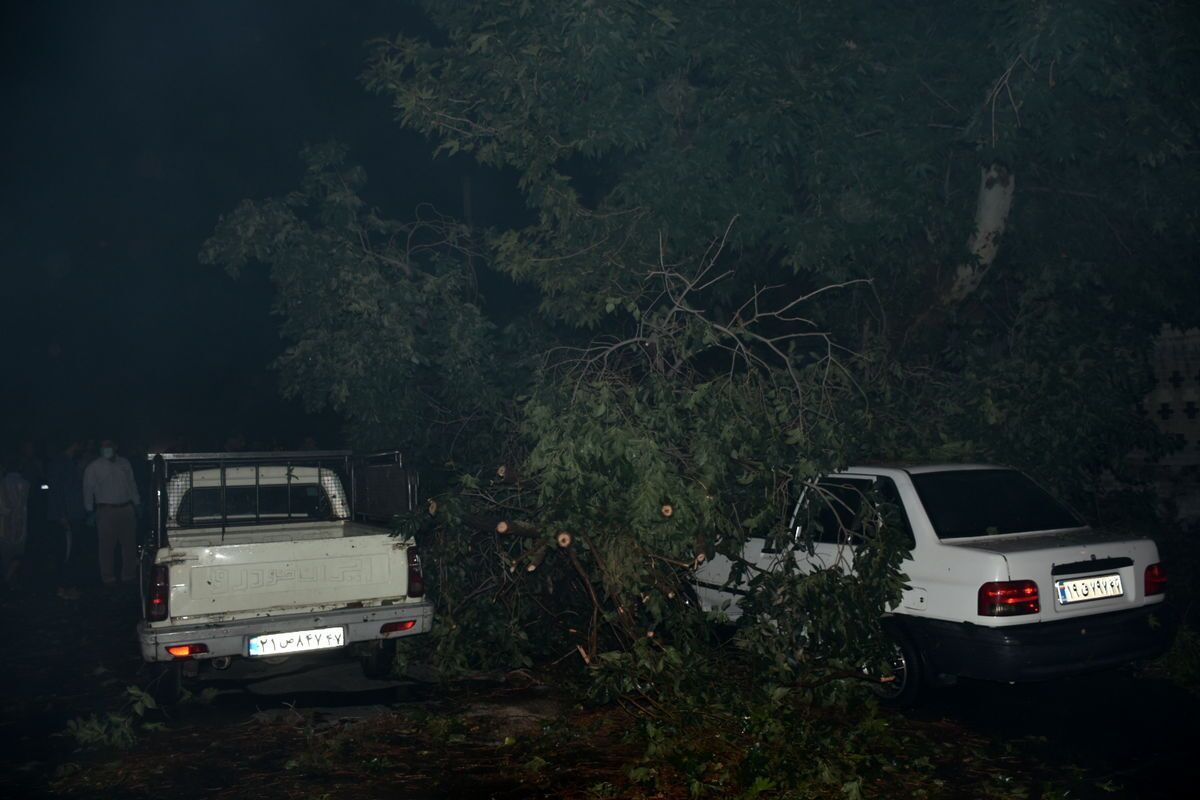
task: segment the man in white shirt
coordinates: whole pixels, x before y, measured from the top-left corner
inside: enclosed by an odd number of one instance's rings
[[[116,454],[116,443],[108,438],[101,442],[101,457],[88,464],[83,476],[83,496],[84,508],[89,514],[94,513],[98,536],[100,575],[105,586],[115,586],[118,577],[114,574],[114,552],[119,546],[121,555],[120,580],[132,583],[137,577],[138,566],[135,543],[137,518],[136,507],[141,504],[131,465],[128,460]]]

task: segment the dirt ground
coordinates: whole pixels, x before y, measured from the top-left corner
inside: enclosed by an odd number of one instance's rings
[[[62,601],[50,593],[10,593],[0,598],[4,638],[0,695],[0,797],[125,798],[535,798],[688,797],[688,790],[666,778],[653,787],[632,781],[629,770],[643,764],[644,745],[626,735],[636,722],[619,708],[587,708],[534,673],[489,675],[447,684],[419,680],[367,681],[354,662],[334,654],[263,675],[245,671],[216,676],[195,699],[164,715],[159,709],[138,709],[127,687],[145,685],[150,676],[140,662],[133,627],[138,615],[136,597],[92,591],[79,601]],[[921,741],[935,764],[907,775],[903,770],[860,787],[865,797],[1003,797],[1005,775],[1016,776],[1012,797],[1147,797],[1193,783],[1197,776],[1188,728],[1200,712],[1196,699],[1147,670],[1129,670],[1029,686],[968,684],[937,692],[921,710],[888,718],[897,736]],[[84,745],[67,730],[85,720],[107,720],[112,712],[134,725],[133,746]]]
[[[609,713],[586,710],[526,672],[481,676],[449,685],[411,680],[373,681],[362,678],[357,662],[335,654],[275,667],[266,680],[252,670],[230,670],[230,678],[218,673],[194,687],[196,698],[165,713],[155,708],[136,714],[127,687],[147,685],[153,676],[141,663],[133,630],[138,601],[132,595],[94,591],[77,601],[10,593],[0,598],[6,643],[2,658],[4,682],[0,690],[0,796],[104,798],[378,797],[435,798],[604,796],[607,775],[622,777],[625,765],[636,762],[641,750],[623,741],[624,723]],[[67,731],[72,722],[115,713],[132,721],[138,734],[133,747],[83,746]]]

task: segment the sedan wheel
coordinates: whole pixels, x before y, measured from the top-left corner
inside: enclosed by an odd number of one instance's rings
[[[889,657],[889,672],[873,686],[874,691],[883,704],[896,707],[910,707],[916,704],[924,683],[923,669],[918,652],[908,638],[898,631],[889,632],[892,645],[892,651]]]

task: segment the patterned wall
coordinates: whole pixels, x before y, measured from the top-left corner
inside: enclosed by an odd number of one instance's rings
[[[1162,460],[1161,464],[1181,467],[1200,465],[1200,329],[1179,330],[1165,327],[1156,342],[1153,360],[1155,386],[1140,408],[1142,413],[1149,414],[1159,429],[1178,438],[1183,446]]]
[[[1139,406],[1141,413],[1149,416],[1160,430],[1176,438],[1180,447],[1158,460],[1153,469],[1153,481],[1165,512],[1189,528],[1200,530],[1200,329],[1181,330],[1165,326],[1155,344],[1153,359],[1155,387]]]

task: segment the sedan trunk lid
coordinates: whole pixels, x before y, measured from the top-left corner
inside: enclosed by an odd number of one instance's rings
[[[1161,600],[1161,596],[1145,597],[1144,577],[1147,566],[1158,562],[1157,547],[1152,540],[1103,534],[1083,527],[1066,530],[942,541],[946,545],[1001,555],[1006,562],[1009,581],[1032,580],[1038,585],[1041,609],[1036,618],[1047,621],[1132,609]],[[1033,621],[1033,616],[1022,616],[1022,622]]]

